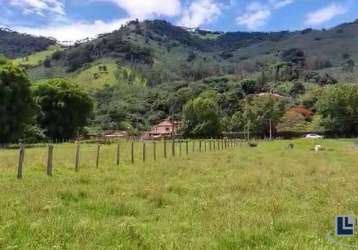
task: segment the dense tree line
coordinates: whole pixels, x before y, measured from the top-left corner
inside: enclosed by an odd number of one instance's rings
[[[260,79],[240,80],[234,77],[213,77],[198,81],[189,82],[183,81],[164,83],[154,87],[141,87],[117,85],[107,87],[102,90],[97,91],[94,97],[96,105],[96,114],[92,124],[97,130],[116,129],[130,129],[134,131],[141,131],[149,129],[154,124],[165,118],[170,117],[183,120],[183,135],[190,137],[214,137],[219,135],[223,132],[231,132],[248,133],[260,137],[266,137],[270,135],[291,134],[302,134],[310,132],[335,133],[344,136],[352,136],[356,134],[355,125],[348,112],[341,112],[337,115],[332,107],[323,109],[327,103],[338,109],[349,109],[348,103],[355,103],[342,93],[349,92],[346,85],[331,85],[323,86],[297,82],[282,83],[273,85]],[[346,102],[334,103],[325,98],[326,92],[334,91],[335,88],[341,91],[336,91]],[[332,128],[332,121],[328,122],[328,117],[334,117],[338,125]],[[343,126],[345,133],[339,130],[340,122],[347,123]],[[353,85],[349,88],[358,89],[357,85]],[[345,120],[337,116],[344,116]],[[351,95],[355,92],[350,90]]]
[[[4,59],[0,59],[0,143],[10,143],[22,141],[29,142],[37,142],[41,140],[65,139],[74,138],[87,123],[93,109],[92,99],[85,93],[76,86],[60,79],[56,79],[42,82],[32,86],[25,72]]]
[[[218,137],[224,132],[236,132],[261,137],[291,133],[321,132],[339,136],[354,136],[358,134],[357,112],[358,86],[337,84],[318,85],[297,81],[273,81],[264,73],[248,79],[242,79],[237,75],[213,77],[195,81],[172,81],[154,85],[129,84],[127,78],[127,84],[119,83],[94,91],[89,95],[82,91],[75,85],[63,79],[53,79],[31,84],[25,72],[4,59],[0,59],[0,124],[2,128],[0,135],[1,143],[24,141],[57,140],[73,138],[87,133],[85,127],[98,132],[106,130],[129,130],[135,134],[148,129],[161,120],[169,117],[183,121],[182,135],[189,137]],[[134,78],[138,74],[133,70]]]

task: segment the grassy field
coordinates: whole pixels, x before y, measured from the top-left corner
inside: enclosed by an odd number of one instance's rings
[[[44,60],[48,57],[51,57],[55,52],[63,50],[61,47],[56,45],[57,46],[51,46],[46,50],[35,53],[27,57],[14,59],[13,62],[16,65],[20,65],[37,66],[42,64]]]
[[[184,148],[181,156],[172,157],[168,146],[168,159],[163,159],[162,145],[158,145],[158,161],[153,161],[151,145],[147,145],[148,155],[145,164],[141,160],[141,143],[135,145],[135,165],[130,164],[129,145],[122,143],[120,167],[115,164],[115,144],[102,147],[99,169],[95,168],[96,145],[82,145],[80,170],[77,174],[73,168],[75,146],[69,144],[55,145],[54,177],[45,176],[46,148],[34,148],[26,150],[24,180],[16,180],[17,150],[0,150],[0,157],[0,212],[0,249],[341,249],[326,240],[327,233],[333,234],[333,220],[337,214],[358,214],[358,150],[351,140],[327,140],[316,142],[297,139],[293,151],[286,148],[290,141],[259,142],[258,148],[250,148],[246,145],[221,151],[201,153],[191,151],[186,157]],[[325,151],[316,153],[311,150],[317,142],[325,147]],[[338,239],[339,242],[354,243],[354,239]]]
[[[75,72],[77,73],[72,75],[74,76],[69,77],[72,81],[79,85],[82,88],[86,90],[100,89],[101,88],[105,85],[111,85],[115,83],[117,81],[115,76],[115,72],[117,69],[117,65],[113,62],[108,61],[104,61],[104,63],[99,62],[96,64],[94,64],[90,67],[79,72]],[[99,66],[104,66],[107,68],[106,72],[100,71],[99,70]]]

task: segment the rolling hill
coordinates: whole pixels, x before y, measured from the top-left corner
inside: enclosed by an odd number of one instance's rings
[[[44,40],[25,35],[23,43],[28,39],[33,41],[28,48],[20,43],[11,44],[10,40],[1,40],[8,43],[0,51],[5,51],[9,47],[14,46],[13,51],[20,51],[13,62],[24,68],[33,82],[59,77],[63,77],[75,83],[90,94],[95,103],[95,114],[90,128],[100,131],[108,129],[133,129],[133,133],[147,129],[157,122],[171,115],[180,117],[185,103],[203,93],[214,92],[224,120],[229,121],[240,108],[241,101],[247,96],[270,91],[289,98],[290,102],[288,106],[302,105],[308,109],[315,111],[316,90],[325,85],[340,83],[358,83],[358,70],[354,63],[358,61],[358,21],[344,24],[325,30],[308,29],[294,32],[285,31],[279,32],[227,32],[229,33],[185,29],[161,20],[139,22],[133,21],[113,32],[101,35],[96,39],[66,47],[54,44],[52,40]],[[16,36],[21,38],[21,34],[11,32],[6,37]]]
[[[53,39],[41,37],[36,37],[29,35],[23,34],[4,28],[0,28],[0,54],[2,54],[9,58],[14,58],[25,57],[37,52],[45,50],[50,46],[56,44],[56,41]]]
[[[150,87],[166,82],[173,82],[182,80],[191,81],[196,81],[211,77],[229,75],[239,75],[242,79],[255,77],[265,71],[266,77],[271,81],[290,81],[300,79],[304,81],[314,81],[318,83],[328,74],[338,81],[356,82],[357,71],[354,65],[358,58],[358,21],[343,24],[327,30],[317,30],[309,29],[292,32],[287,31],[277,32],[216,32],[200,30],[191,30],[173,25],[165,21],[157,20],[140,22],[133,21],[111,33],[101,35],[96,39],[83,43],[77,43],[69,47],[57,46],[55,41],[51,39],[30,36],[7,30],[0,30],[0,53],[11,58],[17,58],[14,62],[23,66],[28,71],[30,78],[34,81],[57,77],[67,77],[73,80],[86,89],[94,89],[123,80],[123,77],[118,77],[125,68],[132,72],[133,77],[142,78]],[[104,61],[108,73],[99,72],[94,65],[99,65]],[[302,62],[297,66],[293,58],[302,53]],[[347,63],[351,70],[343,70]]]

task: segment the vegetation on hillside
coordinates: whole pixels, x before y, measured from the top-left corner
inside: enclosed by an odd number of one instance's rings
[[[349,23],[327,30],[306,30],[299,32],[247,33],[243,32],[229,33],[212,32],[199,30],[190,31],[163,21],[155,20],[142,22],[132,21],[118,30],[85,43],[79,43],[65,49],[50,50],[34,54],[31,58],[45,57],[41,64],[31,62],[31,67],[19,65],[27,69],[30,79],[35,82],[56,78],[62,78],[74,83],[89,94],[94,103],[94,114],[89,125],[90,129],[95,131],[114,130],[130,130],[134,132],[145,131],[161,120],[170,117],[183,120],[186,125],[191,124],[192,116],[187,112],[198,113],[192,105],[209,93],[216,104],[208,113],[217,113],[219,123],[212,136],[219,135],[218,131],[250,134],[259,137],[282,135],[300,135],[307,132],[324,132],[333,135],[354,136],[357,132],[355,123],[348,125],[348,131],[340,131],[337,124],[332,128],[334,121],[326,122],[331,115],[323,106],[333,111],[338,104],[332,103],[322,105],[325,95],[332,87],[344,92],[348,91],[345,85],[356,83],[357,69],[355,63],[357,59],[354,41],[358,32],[358,22]],[[208,133],[202,131],[206,123],[203,111],[203,119],[182,129],[183,135],[207,138]],[[344,94],[342,102],[350,102],[348,96]],[[326,43],[325,39],[330,39],[331,43]],[[355,89],[357,85],[350,87]]]
[[[42,37],[36,37],[29,35],[23,34],[6,29],[0,28],[0,54],[3,54],[9,58],[14,58],[25,57],[35,52],[39,52],[45,50],[50,46],[56,44],[56,40]]]

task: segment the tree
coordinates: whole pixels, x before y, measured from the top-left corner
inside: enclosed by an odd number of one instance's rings
[[[280,132],[305,132],[308,124],[304,116],[300,113],[293,111],[289,111],[285,113],[285,114],[281,119],[278,125],[277,126],[277,131]]]
[[[0,142],[3,143],[14,142],[22,137],[27,124],[31,123],[34,113],[35,108],[31,93],[30,82],[24,71],[8,62],[4,59],[0,59],[0,64],[0,138]]]
[[[343,71],[352,73],[354,71],[355,63],[352,59],[350,59],[346,61],[342,66]]]
[[[300,82],[294,82],[294,83],[290,91],[290,95],[296,97],[296,96],[304,94],[306,90],[304,85]]]
[[[270,125],[272,130],[274,130],[276,125],[279,121],[284,112],[286,102],[283,98],[270,95],[260,96],[255,95],[253,96],[249,96],[242,100],[240,107],[240,110],[235,113],[232,118],[232,122],[233,130],[238,131],[243,131],[262,136],[268,135],[270,131]]]
[[[184,126],[183,130],[185,136],[192,137],[202,137],[206,138],[218,136],[220,134],[221,126],[220,122],[219,109],[216,101],[214,97],[210,94],[211,95],[202,95],[193,100],[190,100],[184,107],[183,112],[184,122]]]
[[[323,92],[317,104],[318,111],[322,118],[322,125],[327,131],[332,132],[338,135],[343,136],[354,136],[358,135],[358,85],[338,85],[334,86],[326,87]]]
[[[33,91],[36,104],[38,105],[41,111],[37,118],[40,125],[45,130],[45,134],[49,137],[55,139],[68,139],[77,136],[80,129],[86,125],[93,109],[93,105],[92,101],[88,95],[76,86],[62,79],[53,79],[48,81],[39,83],[33,87]]]

